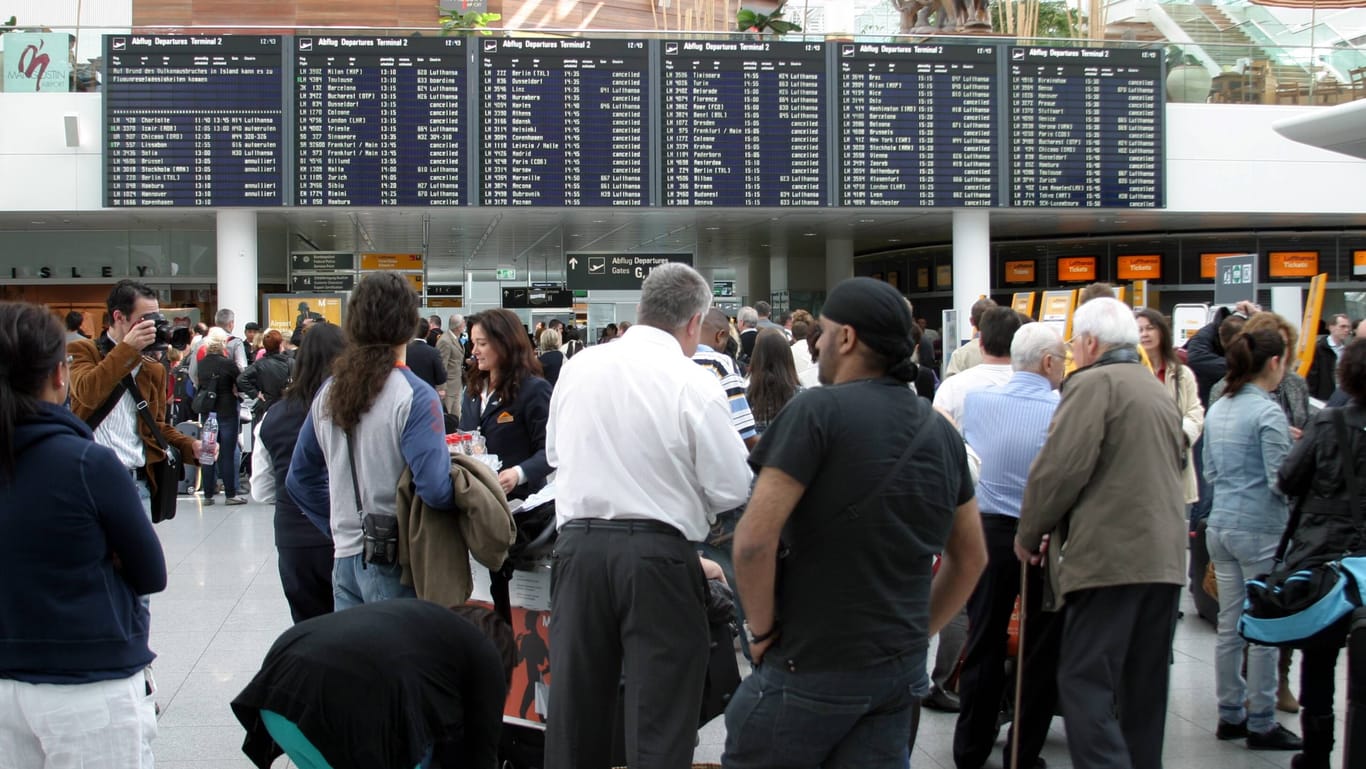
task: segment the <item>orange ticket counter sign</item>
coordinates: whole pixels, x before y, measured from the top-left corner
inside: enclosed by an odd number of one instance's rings
[[[1116,279],[1122,281],[1151,280],[1161,280],[1162,255],[1126,255],[1118,257],[1117,262]]]
[[[1366,274],[1366,250],[1355,250],[1353,253],[1353,275],[1361,276]]]
[[[1318,264],[1318,251],[1274,251],[1269,253],[1269,264],[1268,275],[1272,278],[1312,278],[1319,273]]]
[[[1035,260],[1015,260],[1004,262],[1004,284],[1031,285],[1035,283],[1036,265]]]
[[[1088,283],[1095,282],[1097,278],[1096,257],[1063,257],[1058,259],[1057,265],[1058,273],[1058,281],[1062,283]]]

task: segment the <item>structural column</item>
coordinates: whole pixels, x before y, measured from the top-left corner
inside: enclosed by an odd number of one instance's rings
[[[826,242],[826,290],[827,294],[841,281],[853,276],[853,242],[851,238],[829,238]]]
[[[964,336],[970,333],[968,314],[972,305],[983,295],[990,296],[991,276],[990,223],[989,211],[971,209],[952,211],[953,274],[953,307],[958,310],[960,334]]]
[[[228,209],[217,212],[217,307],[232,309],[236,317],[236,333],[240,335],[247,322],[259,321],[258,283],[257,212]]]

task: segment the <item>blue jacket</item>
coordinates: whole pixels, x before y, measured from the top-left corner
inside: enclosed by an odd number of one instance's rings
[[[464,431],[480,430],[490,453],[497,454],[505,470],[521,465],[527,481],[508,494],[508,498],[525,498],[545,486],[545,479],[552,469],[546,457],[545,441],[552,387],[546,379],[532,376],[524,380],[514,402],[503,404],[494,395],[481,413],[479,396],[466,389],[462,397],[460,429]]]
[[[1289,509],[1287,499],[1277,485],[1277,474],[1291,448],[1288,418],[1269,393],[1250,383],[1241,388],[1237,396],[1223,396],[1210,407],[1204,424],[1203,471],[1213,491],[1208,526],[1275,535],[1281,535],[1288,521]]]
[[[4,590],[0,592],[0,677],[31,683],[76,684],[129,677],[149,665],[155,656],[148,647],[149,616],[137,597],[166,589],[167,575],[163,552],[131,478],[111,449],[95,444],[91,430],[66,408],[44,404],[38,414],[19,423],[13,442],[17,462],[13,479],[0,478],[0,559],[4,566]]]

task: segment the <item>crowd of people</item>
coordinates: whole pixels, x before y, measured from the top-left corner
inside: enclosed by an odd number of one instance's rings
[[[1298,332],[1281,317],[1245,302],[1219,316],[1179,350],[1165,315],[1126,307],[1102,284],[1087,289],[1065,340],[1059,330],[983,299],[970,311],[974,340],[952,352],[941,383],[933,366],[937,338],[889,283],[852,277],[831,289],[818,315],[744,306],[733,320],[712,305],[710,284],[688,265],[667,263],[646,278],[634,323],[609,324],[590,348],[584,330],[555,319],[530,331],[509,309],[424,319],[409,283],[397,273],[370,273],[355,287],[341,328],[304,312],[293,336],[249,324],[238,338],[232,310],[220,310],[170,369],[155,291],[126,279],[108,295],[109,329],[92,341],[36,305],[0,303],[0,514],[10,534],[0,548],[16,579],[0,603],[0,752],[21,765],[151,766],[156,713],[149,595],[166,588],[166,564],[152,524],[163,462],[201,466],[201,504],[213,504],[220,478],[229,504],[242,504],[238,435],[255,430],[251,496],[272,502],[280,579],[294,622],[231,707],[247,732],[244,752],[263,769],[284,752],[300,767],[498,767],[501,717],[516,656],[511,628],[497,611],[424,602],[395,532],[410,500],[435,515],[473,516],[473,493],[502,505],[555,487],[545,767],[605,769],[619,752],[633,768],[690,766],[711,653],[709,582],[734,588],[741,647],[753,666],[725,707],[724,767],[907,767],[921,705],[957,712],[952,751],[957,769],[982,769],[1009,722],[1002,766],[1037,769],[1054,714],[1061,713],[1077,769],[1158,769],[1162,763],[1170,658],[1193,521],[1202,520],[1218,596],[1216,736],[1259,750],[1296,750],[1295,769],[1326,769],[1334,741],[1334,669],[1348,629],[1341,622],[1302,648],[1298,704],[1286,694],[1292,655],[1244,643],[1237,630],[1245,581],[1269,571],[1295,505],[1300,511],[1287,562],[1310,565],[1362,547],[1348,492],[1366,449],[1340,442],[1366,428],[1366,344],[1349,340],[1350,320],[1335,316],[1307,380],[1290,371]],[[482,490],[445,445],[454,430],[479,433],[501,463]],[[214,408],[217,440],[201,440],[171,419],[178,377]],[[1276,722],[1275,709],[1299,708],[1303,738]],[[55,708],[105,712],[106,718],[45,718]],[[1345,404],[1316,411],[1309,395]]]

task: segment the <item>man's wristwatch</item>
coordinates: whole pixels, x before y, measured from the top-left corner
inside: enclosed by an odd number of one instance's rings
[[[776,620],[768,632],[761,634],[755,634],[748,621],[744,621],[743,628],[748,645],[758,644],[769,640],[776,636],[780,627]]]

